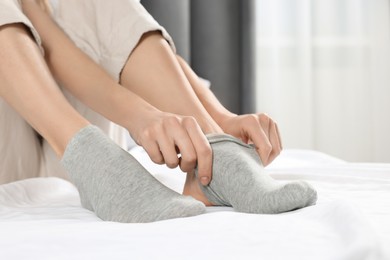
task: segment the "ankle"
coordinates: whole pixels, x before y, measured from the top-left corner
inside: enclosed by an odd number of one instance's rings
[[[183,195],[190,196],[206,205],[207,206],[213,206],[213,205],[207,198],[202,191],[199,186],[200,185],[193,171],[192,173],[187,173],[185,184],[183,190]]]
[[[45,138],[53,149],[56,154],[61,159],[63,155],[67,147],[67,146],[72,139],[80,130],[90,124],[89,123],[89,122],[85,120],[86,121],[81,121],[73,124],[69,124],[67,127],[63,127],[60,131],[50,131],[50,135],[49,133],[44,134],[48,137]]]
[[[202,129],[205,134],[222,134],[223,132],[222,128],[221,128],[212,120],[203,120],[200,122],[199,123]]]

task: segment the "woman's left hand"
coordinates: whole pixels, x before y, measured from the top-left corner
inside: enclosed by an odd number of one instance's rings
[[[282,144],[277,124],[268,116],[260,112],[259,114],[231,115],[224,119],[220,124],[221,127],[225,133],[239,138],[246,143],[253,143],[257,151],[264,166],[266,166],[272,162],[280,153],[282,149]]]

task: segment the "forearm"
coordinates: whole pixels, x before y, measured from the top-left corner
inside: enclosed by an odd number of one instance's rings
[[[79,49],[72,42],[46,13],[33,1],[25,1],[23,7],[26,14],[40,34],[45,52],[45,58],[53,74],[58,81],[77,98],[97,112],[116,123],[120,124],[128,129],[133,117],[138,116],[142,110],[149,111],[157,110],[145,101],[130,91],[123,88],[110,77],[106,72]]]
[[[202,83],[198,83],[200,84],[195,84],[193,88],[199,99],[208,112],[217,123],[220,126],[222,126],[222,122],[227,118],[229,117],[236,116],[235,114],[229,111],[222,105],[209,88],[205,87]]]
[[[198,98],[207,111],[217,124],[222,127],[222,122],[226,119],[236,115],[226,109],[218,100],[209,88],[206,87],[201,80],[196,74],[182,58],[178,56],[178,60],[190,83],[192,87]]]

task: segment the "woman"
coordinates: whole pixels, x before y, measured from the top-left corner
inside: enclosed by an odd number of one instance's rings
[[[7,154],[13,138],[33,138],[34,153],[32,159],[20,158],[19,150],[5,162],[20,165],[19,172],[25,173],[24,161],[28,164],[31,176],[44,175],[40,169],[46,168],[49,176],[64,169],[78,188],[83,206],[93,211],[102,219],[123,222],[146,222],[177,217],[193,216],[202,213],[205,205],[230,205],[239,211],[255,213],[277,213],[314,204],[316,199],[315,191],[305,182],[277,183],[266,175],[260,173],[262,166],[270,163],[282,150],[277,125],[265,114],[238,116],[226,110],[216,99],[184,61],[176,55],[173,41],[165,30],[149,15],[137,0],[119,0],[112,2],[101,0],[72,0],[52,1],[53,5],[41,0],[7,0],[1,2],[0,23],[0,96],[30,124],[44,139],[42,148],[29,129],[17,134],[12,126],[5,128],[9,121],[2,123],[2,138],[7,137],[7,146],[0,153]],[[176,194],[158,182],[127,153],[112,142],[93,123],[109,135],[111,125],[110,121],[124,127],[138,144],[142,146],[154,162],[173,168],[179,166],[187,175],[183,195]],[[3,114],[15,119],[12,109],[2,103]],[[11,165],[5,175],[18,176],[18,167]],[[49,145],[61,161],[61,165],[47,152]],[[69,101],[64,96],[57,84],[64,88]],[[85,105],[95,111],[91,112]]]

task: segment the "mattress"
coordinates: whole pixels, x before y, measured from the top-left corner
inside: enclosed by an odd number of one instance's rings
[[[390,259],[390,255],[387,247],[390,247],[390,164],[349,163],[318,152],[306,150],[285,150],[266,170],[273,178],[283,180],[303,179],[309,182],[317,189],[319,198],[317,205],[295,211],[274,215],[260,215],[239,213],[227,207],[209,207],[206,214],[194,217],[175,219],[143,224],[126,224],[101,221],[91,212],[81,207],[77,190],[71,183],[57,178],[37,178],[24,180],[0,186],[0,259],[184,259],[306,259],[329,260]],[[132,154],[163,183],[179,193],[186,177],[178,169],[172,170],[153,164],[142,149],[138,147],[131,150]]]

